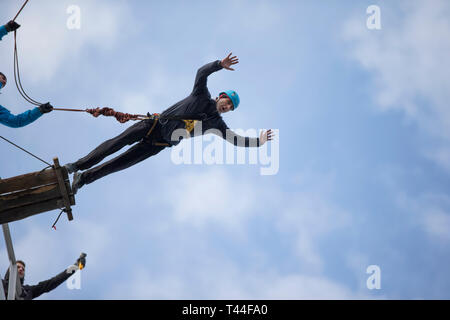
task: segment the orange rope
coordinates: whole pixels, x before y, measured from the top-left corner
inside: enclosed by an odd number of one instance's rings
[[[57,108],[53,108],[53,110],[62,111],[82,112],[86,112],[89,113],[95,117],[99,117],[100,115],[107,116],[111,116],[116,118],[120,123],[124,123],[131,120],[143,120],[148,119],[148,117],[144,115],[132,114],[117,112],[114,109],[105,107],[105,108],[82,109],[77,109]]]
[[[111,108],[96,108],[94,109],[86,109],[86,113],[87,112],[91,114],[95,117],[97,117],[101,115],[106,116],[112,116],[116,118],[120,123],[124,123],[130,120],[139,120],[143,117],[141,115],[131,114],[126,113],[118,112]]]

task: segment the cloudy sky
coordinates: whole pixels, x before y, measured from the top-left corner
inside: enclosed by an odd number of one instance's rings
[[[279,150],[279,168],[275,175],[261,175],[262,159],[256,164],[174,164],[172,150],[167,150],[133,167],[104,178],[82,188],[77,195],[73,223],[61,218],[55,232],[51,227],[59,211],[53,211],[10,224],[17,257],[27,262],[26,284],[34,284],[62,272],[83,251],[87,253],[87,268],[81,272],[81,290],[69,290],[64,284],[40,299],[450,299],[449,255],[450,237],[450,118],[449,99],[450,2],[443,0],[421,1],[331,1],[181,1],[31,0],[18,19],[18,41],[23,85],[34,99],[67,108],[107,106],[130,113],[160,112],[190,94],[197,69],[204,64],[222,58],[231,51],[241,59],[234,72],[224,70],[210,76],[208,84],[213,97],[221,90],[234,89],[241,95],[241,108],[223,116],[229,127],[242,130],[279,129],[277,141],[263,151],[273,155]],[[57,155],[62,163],[73,162],[132,124],[120,124],[111,118],[94,118],[86,114],[55,111],[22,129],[0,128],[0,134],[49,161]],[[7,35],[0,43],[0,70],[10,78],[7,86],[1,90],[0,104],[17,114],[31,108],[19,95],[13,82],[13,36]],[[5,178],[43,169],[43,164],[0,140],[0,176]],[[0,20],[5,23],[20,9],[21,1],[3,0],[0,6]],[[366,268],[377,265],[381,275],[381,289],[368,290]],[[380,8],[381,29],[369,29],[367,8],[374,4]],[[68,29],[71,4],[81,9],[80,29]],[[0,271],[3,275],[8,265],[4,243],[0,244]],[[197,138],[181,146],[201,141],[205,147],[211,142]]]

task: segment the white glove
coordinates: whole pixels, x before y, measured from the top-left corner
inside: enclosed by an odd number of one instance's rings
[[[78,269],[79,271],[79,267],[75,265],[73,265],[69,266],[66,270],[67,275],[68,274],[72,274],[76,272]]]

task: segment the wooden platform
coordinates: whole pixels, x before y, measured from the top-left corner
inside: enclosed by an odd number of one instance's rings
[[[0,224],[2,224],[24,219],[31,216],[56,209],[64,209],[67,214],[69,221],[73,220],[71,206],[75,204],[75,199],[71,189],[70,182],[67,170],[59,164],[58,158],[54,158],[54,167],[43,171],[31,173],[6,179],[0,179]]]

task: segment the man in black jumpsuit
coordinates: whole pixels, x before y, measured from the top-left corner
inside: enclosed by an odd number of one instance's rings
[[[74,194],[81,187],[107,175],[127,168],[157,154],[164,149],[178,144],[181,139],[172,140],[172,134],[175,130],[184,128],[195,135],[196,131],[183,120],[166,120],[157,121],[153,120],[144,120],[130,127],[118,136],[103,143],[86,156],[73,163],[65,164],[69,173],[75,172],[72,187]],[[236,109],[240,101],[236,93],[230,90],[231,94],[221,94],[219,98],[212,99],[207,86],[207,79],[209,75],[224,68],[233,71],[231,66],[238,63],[237,56],[232,57],[230,53],[226,58],[209,63],[198,70],[193,90],[191,94],[163,112],[160,117],[173,117],[185,115],[192,115],[203,116],[201,135],[210,129],[215,129],[220,132],[223,138],[237,146],[248,147],[259,147],[273,138],[271,129],[261,133],[260,138],[241,137],[230,130],[222,118],[220,114]],[[117,157],[93,168],[106,157],[116,152],[125,146],[139,142]],[[77,170],[87,170],[81,173]]]
[[[48,280],[40,282],[36,285],[24,285],[25,269],[25,262],[18,260],[17,263],[17,268],[19,276],[20,281],[22,286],[22,295],[17,299],[30,300],[34,299],[45,293],[49,292],[57,287],[64,282],[74,273],[80,268],[75,264],[70,266],[65,270],[60,273],[54,277]],[[9,274],[9,268],[5,275],[4,280],[2,280],[3,286],[5,293],[6,298],[8,294]]]

